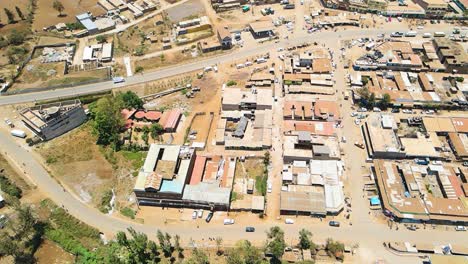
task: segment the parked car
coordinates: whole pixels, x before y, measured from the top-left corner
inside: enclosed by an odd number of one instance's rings
[[[367,112],[367,108],[363,107],[360,108],[356,111],[361,112]]]
[[[255,228],[253,227],[246,227],[245,231],[246,229],[246,232],[255,232]]]
[[[363,143],[357,141],[353,144],[356,146],[362,149],[366,148],[365,147]]]
[[[400,109],[398,108],[392,108],[391,112],[394,113],[399,113],[400,111]]]
[[[340,222],[336,221],[330,221],[329,224],[329,226],[338,227],[340,226]]]
[[[464,161],[462,165],[465,167],[468,167],[468,161]]]
[[[455,229],[457,231],[465,231],[468,229],[464,226],[456,226]]]
[[[267,192],[270,193],[272,192],[272,184],[269,182],[267,186]]]
[[[235,220],[234,222],[234,219],[224,219],[224,225],[230,225],[234,224]]]
[[[198,214],[197,210],[194,210],[192,214],[192,219],[197,219]]]
[[[14,127],[14,125],[11,121],[10,119],[6,118],[4,120],[7,125],[12,128]]]
[[[403,108],[402,113],[408,114],[412,114],[413,112],[413,111],[408,109],[404,109]]]
[[[286,218],[285,221],[286,224],[294,224],[294,220],[289,218]]]
[[[113,77],[112,79],[114,84],[125,82],[125,79],[122,77]]]
[[[207,216],[205,220],[208,224],[211,220],[213,216],[213,212],[210,212]]]
[[[198,213],[198,218],[202,218],[203,216],[203,209],[199,209],[201,210],[198,210],[197,215]]]
[[[373,110],[373,112],[381,112],[381,109],[377,107],[374,107]]]

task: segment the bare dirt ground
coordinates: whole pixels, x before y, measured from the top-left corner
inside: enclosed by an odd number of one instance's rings
[[[192,141],[201,142],[205,142],[210,132],[209,128],[210,130],[211,115],[207,112],[206,111],[204,115],[197,115],[193,118],[192,125],[190,128],[191,133],[196,131],[195,138],[190,141],[194,142]]]
[[[132,161],[124,158],[120,152],[112,154],[108,151],[96,145],[96,139],[91,133],[91,128],[89,124],[84,124],[79,128],[58,138],[40,145],[37,151],[43,158],[54,176],[64,185],[76,195],[76,197],[86,203],[98,206],[104,193],[113,188],[116,193],[118,202],[126,203],[129,195],[133,186],[132,165]]]
[[[65,251],[54,243],[48,240],[44,240],[44,241],[36,252],[35,255],[38,264],[63,264],[74,263],[75,257],[71,254]]]
[[[115,35],[114,39],[115,43],[115,56],[121,56],[128,53],[134,54],[135,50],[143,45],[143,49],[145,54],[151,53],[153,52],[162,50],[162,38],[170,36],[172,25],[171,21],[168,20],[165,12],[163,12],[162,15],[163,24],[159,25],[155,25],[155,22],[160,20],[162,16],[156,16],[152,18],[146,20],[140,23],[136,26],[130,28],[121,33]],[[148,40],[141,38],[145,35],[150,35],[157,36],[158,40],[156,43],[152,43]]]
[[[200,0],[191,0],[183,4],[172,8],[167,11],[169,17],[171,21],[175,23],[186,19],[194,18],[205,15],[205,10],[203,5]]]
[[[6,24],[8,20],[6,15],[4,11],[4,7],[10,10],[15,16],[16,21],[17,20],[21,20],[20,19],[15,9],[16,5],[26,17],[27,13],[28,0],[18,0],[14,1],[10,0],[4,0],[0,2],[0,11],[1,9],[0,16],[0,22],[1,20],[3,24]]]
[[[38,0],[37,6],[38,6],[33,24],[33,30],[42,31],[42,28],[48,26],[55,25],[62,22],[64,23],[75,22],[76,20],[75,16],[82,13],[89,11],[95,16],[105,14],[105,10],[97,4],[97,0],[63,0],[61,1],[64,7],[65,8],[63,12],[66,16],[59,17],[57,11],[53,9],[52,5],[53,1],[47,0]]]

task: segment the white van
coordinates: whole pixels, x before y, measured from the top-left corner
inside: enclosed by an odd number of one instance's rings
[[[25,138],[26,137],[26,133],[23,131],[18,129],[15,129],[11,130],[11,135],[17,137],[21,138]]]
[[[431,38],[432,36],[432,34],[430,33],[424,33],[423,36],[423,38]]]
[[[238,69],[244,68],[246,66],[243,64],[237,64],[236,67]]]
[[[289,218],[286,218],[285,221],[286,224],[294,224],[294,220]]]
[[[224,219],[224,225],[230,225],[234,224],[234,219]]]

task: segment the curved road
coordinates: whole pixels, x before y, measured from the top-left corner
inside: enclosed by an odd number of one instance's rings
[[[385,225],[373,223],[370,218],[362,219],[351,226],[343,226],[339,228],[334,228],[323,225],[316,225],[312,223],[289,225],[285,225],[281,222],[272,220],[261,226],[255,226],[257,231],[253,233],[244,233],[244,226],[239,225],[225,226],[215,224],[203,225],[196,229],[193,223],[169,224],[162,226],[157,226],[140,224],[102,214],[97,210],[88,206],[66,191],[60,185],[42,166],[29,151],[27,146],[20,146],[6,131],[0,130],[0,150],[36,184],[38,188],[59,205],[64,206],[70,214],[84,222],[91,225],[105,233],[111,235],[131,227],[140,232],[147,234],[150,238],[155,239],[156,230],[160,229],[169,233],[181,235],[185,243],[191,238],[198,240],[203,238],[223,236],[226,244],[242,239],[248,239],[260,244],[265,238],[265,230],[274,225],[278,225],[285,230],[287,241],[296,238],[298,231],[302,228],[307,228],[312,231],[315,240],[322,241],[329,237],[347,242],[359,243],[361,249],[358,251],[369,255],[365,262],[370,263],[378,257],[382,257],[390,263],[415,263],[417,258],[411,257],[398,257],[385,250],[381,245],[383,241],[409,241],[415,243],[450,243],[460,245],[468,245],[468,237],[465,232],[461,232],[434,230],[419,230],[415,232],[401,228],[397,231],[388,229]],[[369,36],[382,33],[388,34],[391,30],[383,30],[372,29],[368,30],[351,30],[335,32],[322,32],[297,38],[290,41],[262,44],[252,48],[244,48],[225,55],[183,65],[163,69],[127,79],[127,85],[154,80],[199,69],[209,65],[237,60],[241,58],[255,55],[274,48],[298,44],[316,39],[322,41],[336,41],[336,35],[346,38]],[[84,94],[112,89],[114,85],[110,82],[96,84],[73,88],[48,91],[44,92],[0,97],[0,105],[20,103],[53,98]]]
[[[339,228],[311,224],[301,225],[286,225],[273,221],[261,226],[256,226],[257,231],[253,233],[244,233],[244,226],[239,225],[225,226],[216,224],[203,226],[196,228],[193,224],[185,223],[174,225],[156,226],[140,224],[108,216],[84,204],[67,192],[54,180],[29,151],[12,140],[12,137],[2,132],[0,139],[1,151],[20,168],[25,171],[27,176],[36,184],[38,188],[59,205],[63,205],[71,215],[107,234],[113,234],[131,227],[140,232],[147,234],[150,238],[155,239],[156,230],[160,229],[173,234],[179,234],[187,242],[188,238],[198,239],[212,237],[223,236],[226,243],[242,239],[248,239],[259,242],[265,240],[265,230],[274,225],[280,225],[285,232],[288,241],[297,237],[298,231],[302,228],[307,228],[313,232],[315,240],[324,241],[327,237],[360,244],[360,248],[370,248],[381,255],[388,254],[382,247],[376,247],[386,241],[409,241],[417,243],[429,243],[429,241],[462,245],[468,245],[468,237],[465,232],[430,230],[409,231],[403,228],[398,231],[389,229],[384,225],[372,223],[370,220],[348,226],[343,226]],[[16,162],[24,161],[24,166]],[[386,258],[392,258],[391,254]],[[397,258],[401,264],[401,258]]]

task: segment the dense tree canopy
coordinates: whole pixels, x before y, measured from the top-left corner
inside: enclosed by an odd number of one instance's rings
[[[92,112],[92,116],[94,116],[93,130],[94,134],[98,136],[98,144],[108,145],[111,144],[118,144],[119,133],[124,123],[121,113],[121,107],[119,101],[115,100],[110,96],[106,96],[98,100],[90,109]]]

